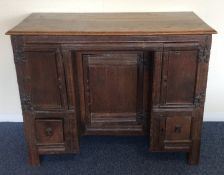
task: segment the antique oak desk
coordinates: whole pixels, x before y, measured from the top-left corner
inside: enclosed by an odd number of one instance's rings
[[[147,135],[149,139],[149,151],[182,151],[187,152],[190,165],[199,163],[201,130],[202,125],[211,39],[211,35],[217,33],[192,12],[177,12],[173,13],[95,13],[80,14],[34,13],[6,34],[11,36],[24,121],[26,139],[28,144],[30,164],[35,165],[40,164],[39,155],[45,154],[74,153],[79,153],[79,138],[83,135]]]

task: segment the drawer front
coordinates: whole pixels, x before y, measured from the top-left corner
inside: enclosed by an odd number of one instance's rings
[[[63,124],[63,120],[61,119],[38,119],[35,121],[36,131],[36,137],[38,144],[50,144],[63,143],[64,141],[64,135]]]
[[[66,153],[78,153],[79,151],[79,137],[76,118],[74,113],[52,112],[47,112],[49,113],[43,112],[36,112],[34,116],[33,117],[32,123],[30,123],[33,129],[32,133],[34,134],[32,136],[33,142],[37,147],[39,153],[42,154]]]
[[[190,139],[191,121],[191,117],[189,116],[185,116],[181,117],[177,116],[172,116],[174,117],[167,117],[165,122],[165,140],[188,140]]]
[[[167,150],[168,151],[187,151],[190,149],[192,141],[192,129],[193,117],[192,112],[165,112],[161,113],[155,113],[152,115],[151,124],[151,134],[150,132],[151,149],[157,151]]]

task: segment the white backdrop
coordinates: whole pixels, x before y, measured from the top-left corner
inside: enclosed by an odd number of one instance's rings
[[[224,51],[224,13],[223,9],[224,3],[222,0],[158,0],[91,0],[16,0],[0,0],[0,77],[0,121],[22,121],[21,109],[20,106],[17,82],[13,60],[12,50],[9,36],[4,36],[5,32],[14,26],[31,13],[34,12],[140,12],[163,11],[193,11],[211,26],[217,30],[219,34],[213,36],[213,44],[212,46],[207,91],[207,95],[205,107],[205,115],[204,120],[209,121],[224,121],[224,59],[222,56],[222,51]]]

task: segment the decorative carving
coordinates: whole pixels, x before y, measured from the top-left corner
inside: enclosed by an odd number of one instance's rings
[[[195,107],[200,107],[204,105],[205,99],[205,92],[200,93],[198,96],[195,97],[194,101]]]
[[[11,37],[13,46],[14,58],[15,63],[20,63],[26,61],[24,53],[24,47],[23,49],[24,43],[24,37],[22,36],[13,36]]]
[[[31,101],[31,97],[28,95],[22,95],[21,98],[21,103],[23,111],[32,110],[33,110],[32,102]]]
[[[136,120],[136,122],[140,124],[144,123],[146,114],[144,113],[137,113]]]
[[[144,56],[141,54],[137,54],[138,63],[141,64],[148,66],[149,64],[149,62],[147,61],[145,61]]]
[[[53,131],[52,128],[48,127],[47,129],[46,127],[45,133],[47,137],[51,137],[53,135]]]
[[[200,47],[199,50],[199,62],[202,63],[208,63],[209,62],[210,54],[210,49],[206,47]]]
[[[21,63],[26,61],[24,53],[25,52],[17,51],[15,52],[14,53],[14,59],[15,63]]]
[[[144,63],[144,59],[142,55],[143,54],[137,54],[137,58],[139,63]]]

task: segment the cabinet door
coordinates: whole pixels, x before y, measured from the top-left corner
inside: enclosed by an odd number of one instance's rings
[[[101,130],[100,134],[107,134],[107,132],[115,132],[120,134],[123,132],[142,132],[142,128],[143,122],[139,120],[143,114],[143,63],[143,53],[139,52],[111,52],[99,52],[82,54],[84,92],[84,99],[85,103],[84,105],[85,111],[83,124],[85,125],[87,132],[94,133]]]
[[[169,107],[194,107],[194,102],[196,94],[197,85],[198,65],[198,52],[197,48],[185,47],[183,48],[167,48],[164,53],[162,67],[162,76],[161,91],[160,106]]]
[[[25,49],[25,67],[24,74],[25,74],[23,78],[25,83],[25,95],[23,105],[27,105],[27,106],[36,110],[46,110],[63,109],[66,103],[65,84],[63,72],[63,68],[62,64],[59,50],[46,47],[35,46],[37,47],[29,47]]]

